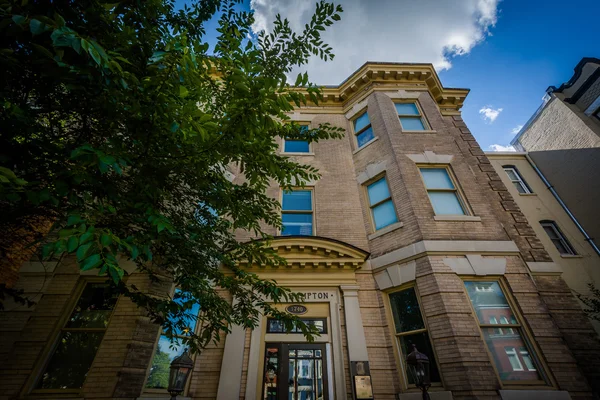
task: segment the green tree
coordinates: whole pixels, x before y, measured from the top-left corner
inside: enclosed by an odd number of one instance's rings
[[[264,193],[272,180],[284,187],[317,178],[318,171],[277,154],[275,137],[303,138],[314,141],[341,137],[341,130],[327,125],[303,133],[285,114],[307,102],[318,103],[322,93],[303,73],[292,86],[286,81],[293,68],[306,63],[310,56],[333,59],[332,49],[320,39],[322,32],[340,18],[341,7],[322,1],[316,4],[316,11],[302,32],[293,32],[287,20],[277,17],[272,32],[252,36],[253,13],[236,11],[239,0],[202,0],[176,10],[174,0],[116,1],[89,0],[15,1],[0,0],[0,248],[5,256],[16,247],[34,245],[31,232],[35,226],[49,224],[57,239],[43,247],[43,257],[75,256],[82,270],[96,269],[147,312],[169,338],[186,327],[193,304],[201,304],[200,333],[189,333],[183,343],[196,352],[234,324],[255,327],[260,313],[282,318],[289,328],[296,318],[272,308],[270,301],[299,300],[301,296],[237,267],[240,259],[277,266],[285,263],[259,241],[237,243],[233,231],[245,230],[266,241],[263,225],[280,226],[278,203]],[[126,282],[121,259],[130,259],[153,279],[168,275],[182,290],[179,300],[152,297]],[[219,19],[216,45],[209,50],[205,23],[216,15]],[[245,177],[244,183],[231,183],[224,174],[231,165]],[[214,288],[224,288],[236,301],[232,306]],[[304,333],[310,337],[311,329],[300,323]]]
[[[170,371],[170,364],[172,360],[170,360],[168,353],[162,351],[159,345],[153,359],[151,369],[146,383],[146,387],[151,388],[166,388],[168,387]]]

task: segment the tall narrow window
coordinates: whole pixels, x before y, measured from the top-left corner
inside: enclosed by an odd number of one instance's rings
[[[529,348],[522,326],[511,308],[499,283],[494,281],[487,282],[473,281],[466,281],[465,285],[479,323],[484,339],[493,359],[501,379],[505,382],[518,381],[530,381],[534,383],[544,380],[539,372],[535,358],[531,356],[532,352]],[[499,316],[500,324],[490,323],[490,315]],[[500,332],[498,326],[505,327]]]
[[[370,207],[376,231],[398,221],[388,185],[385,177],[384,177],[367,186]]]
[[[116,303],[117,297],[106,284],[94,283],[87,283],[76,305],[72,311],[68,320],[62,328],[57,346],[37,386],[38,389],[77,389],[82,387],[108,325],[109,318]]]
[[[421,314],[418,300],[414,288],[409,288],[404,290],[392,293],[389,296],[394,322],[396,339],[399,347],[402,353],[400,359],[405,360],[407,356],[412,350],[413,343],[419,351],[428,355],[430,362],[430,377],[432,382],[440,382],[440,376],[437,367],[434,354],[426,328]],[[409,373],[408,380],[408,384],[414,384],[413,378]],[[406,371],[406,364],[404,369]]]
[[[424,120],[418,107],[416,103],[396,103],[395,105],[401,124],[403,131],[422,131],[427,129]]]
[[[200,306],[196,303],[191,303],[192,299],[179,289],[175,290],[174,301],[180,304],[186,304],[188,308],[185,319],[185,327],[175,332],[176,341],[171,342],[166,335],[161,334],[158,343],[153,359],[148,378],[145,387],[148,389],[167,389],[170,370],[170,365],[174,358],[180,356],[183,352],[185,347],[180,340],[191,332],[195,332],[197,321],[197,317],[200,311]]]
[[[285,138],[284,141],[284,153],[310,153],[310,146],[308,140],[294,139],[289,139]],[[301,131],[304,132],[308,130],[308,125],[301,125],[300,128]]]
[[[519,193],[524,194],[532,193],[527,185],[518,172],[514,167],[508,166],[504,166],[503,168],[511,181],[514,185]]]
[[[420,168],[421,173],[431,202],[436,215],[464,215],[466,213],[455,185],[446,168]]]
[[[364,112],[364,113],[354,120],[354,133],[356,137],[358,148],[360,148],[370,141],[374,139],[374,134],[371,125],[369,117],[368,112]]]
[[[541,225],[551,240],[554,245],[561,255],[577,255],[573,248],[564,236],[554,221],[540,221]]]
[[[284,191],[282,198],[282,219],[283,227],[280,235],[313,235],[313,215],[312,190],[294,190],[292,191]]]

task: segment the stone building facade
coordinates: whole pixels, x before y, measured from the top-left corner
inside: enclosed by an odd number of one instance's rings
[[[345,138],[310,144],[282,140],[281,152],[320,169],[322,178],[288,193],[273,185],[268,193],[282,201],[284,228],[269,245],[289,261],[285,269],[270,269],[255,265],[244,266],[259,275],[306,294],[304,303],[278,305],[295,312],[323,333],[314,343],[307,343],[301,334],[284,331],[277,321],[263,317],[254,331],[236,327],[218,344],[198,354],[184,399],[420,399],[404,361],[413,344],[430,357],[433,383],[430,391],[432,399],[591,399],[598,390],[597,362],[600,358],[600,341],[531,224],[461,118],[460,109],[469,90],[444,88],[431,64],[366,63],[339,86],[324,88],[324,102],[295,110],[292,120],[312,128],[326,122],[345,129]],[[126,298],[115,299],[103,292],[97,277],[80,273],[72,260],[53,263],[25,262],[17,284],[38,301],[34,308],[12,306],[0,315],[0,398],[57,399],[130,399],[169,398],[164,387],[164,364],[181,350],[166,350],[158,328]],[[132,269],[127,280],[156,295],[175,290],[169,283],[150,283]],[[82,336],[90,344],[80,356],[68,352]],[[81,310],[89,312],[94,325],[85,322]],[[78,367],[67,372],[65,360]],[[240,233],[240,241],[250,237]]]

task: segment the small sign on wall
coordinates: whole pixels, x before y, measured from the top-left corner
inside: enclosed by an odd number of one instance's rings
[[[300,315],[304,314],[308,311],[307,307],[306,307],[302,305],[291,305],[286,307],[286,311],[292,314]]]

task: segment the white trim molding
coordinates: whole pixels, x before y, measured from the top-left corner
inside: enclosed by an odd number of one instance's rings
[[[563,271],[560,265],[556,263],[552,262],[526,262],[527,266],[532,273],[562,273]]]
[[[375,274],[374,277],[381,291],[392,287],[402,286],[400,285],[416,280],[416,261],[411,261],[401,265],[393,265]]]
[[[385,172],[387,167],[387,161],[384,160],[378,163],[372,163],[368,165],[364,171],[359,174],[356,178],[359,184],[362,185],[379,175]]]
[[[504,275],[506,271],[506,264],[507,262],[505,258],[484,258],[480,255],[472,254],[468,254],[464,257],[446,258],[443,259],[444,263],[454,271],[458,275],[474,275],[478,276],[495,275]]]

